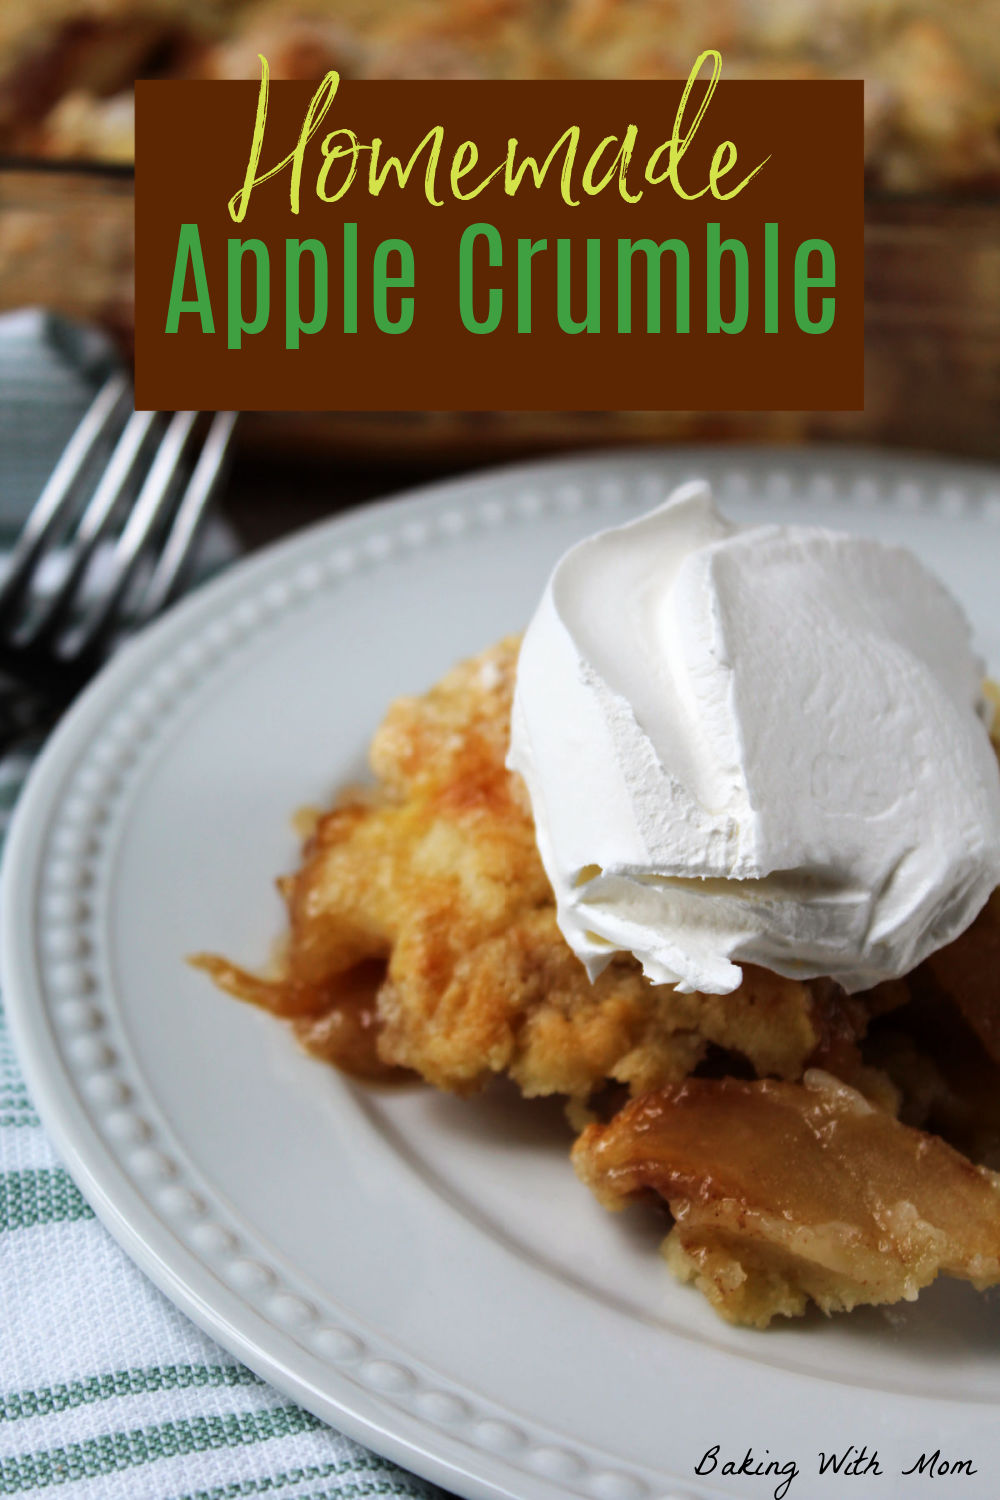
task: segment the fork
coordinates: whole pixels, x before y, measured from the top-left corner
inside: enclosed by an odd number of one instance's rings
[[[104,382],[63,451],[14,544],[0,588],[0,676],[6,679],[7,734],[48,727],[119,642],[164,609],[177,592],[197,541],[198,526],[222,478],[236,418],[235,412],[216,413],[201,438],[197,412],[159,413],[133,410],[127,376],[115,373]],[[90,586],[101,545],[110,555],[100,586]],[[44,574],[61,574],[47,591]],[[98,458],[112,444],[111,452],[102,470]]]

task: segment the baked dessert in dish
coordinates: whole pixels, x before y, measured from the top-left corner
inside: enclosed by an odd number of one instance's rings
[[[56,0],[29,7],[6,0],[0,7],[0,141],[3,149],[49,156],[128,160],[133,150],[132,85],[136,77],[256,78],[259,52],[268,56],[274,78],[317,79],[333,67],[349,78],[683,78],[704,48],[722,49],[727,77],[865,78],[867,161],[870,182],[891,192],[995,187],[1000,179],[1000,23],[997,0],[908,0],[888,7],[876,0],[783,0],[769,4],[647,0],[553,0],[541,6],[525,0],[301,0],[294,6],[224,0],[198,5],[182,0],[110,0],[82,5]]]
[[[506,1074],[526,1096],[564,1096],[577,1173],[608,1209],[644,1202],[670,1218],[663,1251],[669,1268],[731,1321],[764,1328],[773,1318],[911,1299],[940,1273],[983,1287],[1000,1283],[1000,1086],[1000,889],[982,904],[1000,852],[1000,741],[990,742],[961,674],[975,668],[954,603],[927,577],[931,599],[888,609],[889,645],[859,605],[865,650],[919,681],[918,654],[894,651],[916,623],[935,622],[930,667],[965,706],[970,757],[962,775],[983,775],[983,803],[954,789],[949,818],[984,809],[979,855],[966,867],[960,837],[949,876],[946,850],[913,851],[917,878],[907,883],[886,819],[907,836],[906,798],[890,785],[879,807],[874,772],[860,795],[890,876],[869,899],[869,930],[853,951],[850,924],[836,928],[843,974],[779,972],[746,959],[746,948],[774,940],[777,967],[795,969],[781,949],[784,894],[794,890],[804,945],[828,923],[825,901],[849,908],[860,866],[850,865],[844,886],[784,867],[777,899],[753,882],[701,880],[705,919],[678,907],[678,952],[692,935],[707,986],[649,978],[650,942],[629,953],[574,925],[573,900],[611,931],[596,865],[561,880],[559,816],[538,792],[546,729],[533,714],[535,762],[527,783],[509,764],[524,756],[515,701],[527,712],[550,599],[573,621],[565,596],[580,567],[577,548],[559,565],[526,640],[507,638],[454,668],[425,694],[393,702],[370,747],[374,785],[349,789],[310,827],[299,869],[279,882],[289,914],[286,944],[275,972],[259,976],[213,954],[194,959],[224,989],[285,1019],[308,1052],[366,1081],[413,1079],[465,1096]],[[725,589],[720,553],[737,559],[741,597],[749,570],[764,589],[776,554],[787,589],[816,585],[807,569],[830,560],[887,585],[917,565],[903,552],[795,528],[758,528],[739,534],[718,519],[704,490],[690,486],[651,517],[583,543],[588,569],[611,558],[620,582],[628,545],[657,580],[671,571],[645,527],[670,527],[687,549],[668,591],[697,625],[690,577],[717,577],[710,610],[746,632]],[[749,745],[742,762],[759,839],[774,838]],[[880,731],[896,757],[894,736],[913,737],[902,690],[895,706],[887,702]],[[753,910],[739,930],[718,919],[737,884]],[[796,681],[771,650],[776,712]],[[819,642],[833,674],[848,648],[848,632]],[[587,786],[595,754],[583,740],[576,746],[578,785]],[[661,597],[652,615],[674,635],[685,633]],[[749,681],[735,648],[711,657]],[[924,953],[927,925],[955,934]],[[948,662],[941,621],[955,624],[954,656]],[[707,572],[694,523],[709,525]],[[589,848],[604,835],[599,817],[585,833]],[[592,578],[583,594],[600,628]],[[633,576],[630,587],[649,605],[648,584]],[[792,753],[783,774],[795,786]]]

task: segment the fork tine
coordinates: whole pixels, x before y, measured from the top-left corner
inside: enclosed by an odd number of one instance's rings
[[[19,603],[33,572],[37,560],[52,530],[74,499],[80,480],[97,445],[118,416],[128,392],[128,382],[124,375],[112,375],[100,389],[71,437],[29,515],[13,548],[0,592],[0,619],[6,617]]]
[[[199,523],[225,471],[226,460],[237,418],[237,412],[217,412],[212,420],[201,452],[179,506],[168,537],[140,606],[139,619],[145,621],[160,611],[170,600],[193,549]]]
[[[108,525],[118,501],[134,469],[144,442],[158,413],[147,411],[132,411],[108,464],[83,513],[77,531],[68,548],[68,568],[60,587],[45,604],[27,635],[19,644],[36,646],[44,640],[52,638],[65,621],[93,551]]]
[[[160,519],[174,495],[174,485],[189,437],[198,415],[194,410],[174,414],[158,447],[149,471],[116,544],[109,574],[100,597],[91,608],[73,637],[72,654],[76,655],[92,650],[103,638],[114,631],[117,616],[131,580]]]

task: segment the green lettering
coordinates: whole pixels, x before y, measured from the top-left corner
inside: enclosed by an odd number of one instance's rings
[[[301,334],[313,335],[325,326],[328,309],[328,259],[326,249],[321,241],[314,239],[305,240],[289,239],[286,243],[286,349],[299,349]],[[308,321],[303,321],[301,307],[301,259],[306,254],[311,255],[313,262],[313,315]]]
[[[399,300],[399,313],[394,319],[388,312],[388,291],[398,289],[412,289],[414,284],[414,260],[412,248],[407,241],[400,239],[389,239],[379,243],[376,249],[373,264],[373,308],[376,325],[383,332],[391,334],[402,334],[412,326],[414,313],[414,298],[402,296]],[[389,255],[399,255],[400,271],[398,275],[390,275],[388,271]]]
[[[572,316],[572,241],[568,238],[560,238],[557,242],[557,319],[560,327],[565,333],[600,332],[600,239],[588,238],[586,244],[585,315],[581,322]]]
[[[358,227],[356,222],[343,224],[343,263],[344,267],[343,288],[343,323],[345,333],[358,333]]]
[[[502,313],[503,293],[498,287],[491,287],[488,291],[486,318],[477,318],[475,311],[475,242],[481,238],[486,240],[488,265],[492,270],[502,266],[502,241],[499,231],[489,223],[477,223],[467,227],[461,237],[459,248],[459,300],[461,321],[466,329],[477,334],[488,334],[494,331],[500,323]]]
[[[646,332],[658,334],[661,330],[661,298],[662,260],[665,252],[671,251],[675,262],[675,331],[686,333],[690,331],[690,258],[687,243],[678,239],[669,239],[657,244],[650,239],[630,240],[618,239],[618,333],[632,332],[632,259],[638,252],[646,256]]]
[[[243,334],[257,334],[266,326],[269,314],[269,255],[266,245],[259,239],[240,240],[232,238],[227,241],[227,341],[229,349],[241,349]],[[254,257],[255,304],[253,317],[248,323],[243,316],[243,257],[249,253]]]
[[[707,294],[706,329],[710,333],[737,334],[745,328],[749,315],[749,257],[743,241],[732,239],[721,240],[719,223],[708,223],[707,228],[707,250],[706,254]],[[733,313],[730,319],[723,318],[721,308],[721,287],[723,258],[726,254],[732,258],[733,272]]]
[[[531,263],[534,256],[547,248],[547,238],[535,242],[522,237],[517,243],[517,333],[530,333],[532,326],[532,270]]]
[[[165,329],[166,333],[178,332],[180,314],[193,311],[200,316],[203,333],[214,333],[214,323],[198,224],[183,224],[180,229]],[[189,262],[193,274],[195,298],[185,300],[184,293]]]
[[[823,334],[832,327],[835,317],[835,297],[821,297],[819,316],[813,320],[809,311],[810,289],[833,289],[836,284],[835,256],[831,245],[823,239],[809,239],[801,243],[796,252],[794,268],[794,300],[796,321],[800,330],[812,334]],[[817,276],[809,275],[809,259],[813,252],[819,253],[821,269]]]

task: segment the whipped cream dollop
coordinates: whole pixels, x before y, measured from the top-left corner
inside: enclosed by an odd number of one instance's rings
[[[738,529],[719,516],[707,485],[694,482],[642,519],[589,537],[558,562],[524,639],[517,672],[509,766],[523,776],[530,796],[539,850],[557,899],[559,928],[594,979],[618,951],[636,955],[650,981],[716,994],[737,989],[744,960],[796,978],[831,976],[851,992],[903,974],[967,927],[1000,881],[1000,774],[988,736],[981,667],[971,649],[968,623],[956,602],[906,549],[814,527],[761,525]]]

